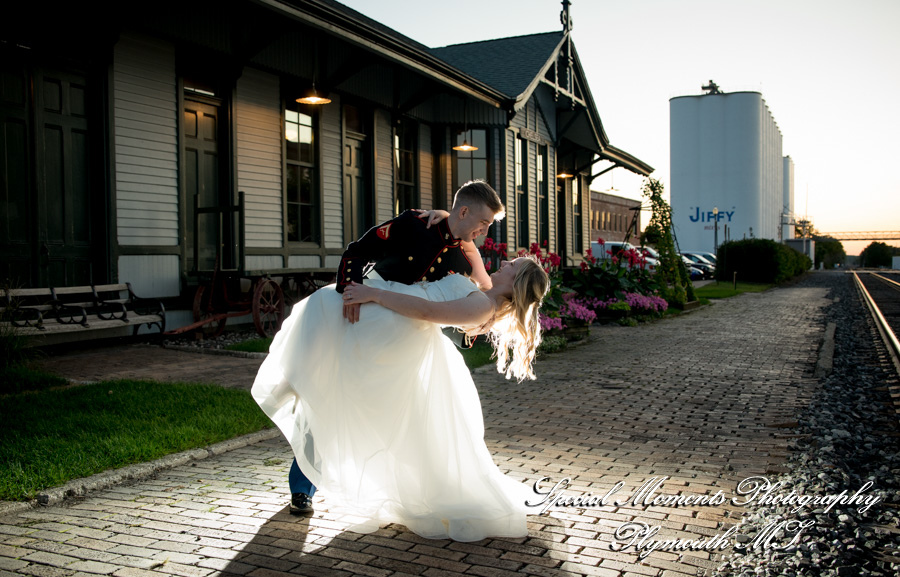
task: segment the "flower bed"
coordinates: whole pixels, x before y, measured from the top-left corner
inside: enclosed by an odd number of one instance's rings
[[[577,340],[587,335],[590,325],[600,320],[620,321],[661,317],[668,306],[666,300],[659,296],[659,287],[654,272],[647,267],[645,257],[641,252],[630,249],[615,255],[608,251],[609,258],[597,259],[589,248],[580,267],[562,270],[560,256],[533,242],[528,251],[520,250],[517,256],[533,256],[550,275],[550,288],[543,302],[539,316],[541,328],[546,334],[564,336],[570,340]],[[507,246],[487,238],[481,249],[487,260],[493,261],[506,256]],[[605,244],[602,238],[597,240],[601,245]]]

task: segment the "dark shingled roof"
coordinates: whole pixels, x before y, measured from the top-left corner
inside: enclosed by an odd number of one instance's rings
[[[458,69],[514,99],[522,94],[534,80],[553,54],[563,37],[562,31],[553,32],[460,44],[430,49],[430,53]]]
[[[372,28],[400,42],[427,52],[430,48],[369,17],[343,4],[334,0],[318,0],[319,3],[367,25]]]

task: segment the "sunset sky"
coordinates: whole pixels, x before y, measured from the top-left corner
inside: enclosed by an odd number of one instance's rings
[[[894,133],[900,126],[900,107],[896,102],[900,89],[900,36],[895,29],[900,20],[900,2],[889,0],[861,0],[852,4],[827,0],[752,1],[694,0],[632,0],[625,2],[572,0],[573,38],[610,142],[657,168],[652,176],[669,185],[669,98],[702,92],[700,87],[712,78],[723,91],[760,91],[783,134],[783,152],[795,162],[795,212],[799,217],[807,213],[818,231],[825,232],[900,230],[900,171],[894,169],[900,158],[900,141]],[[553,0],[347,0],[342,3],[430,47],[559,30],[561,2]],[[593,181],[593,190],[615,188],[618,194],[639,199],[641,179],[620,168]],[[848,254],[858,254],[869,242],[844,242]]]

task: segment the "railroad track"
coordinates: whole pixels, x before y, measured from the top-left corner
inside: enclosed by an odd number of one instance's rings
[[[867,307],[873,318],[896,370],[900,375],[900,342],[897,337],[900,332],[900,273],[892,273],[868,271],[858,272],[853,272],[855,282]],[[890,391],[891,398],[898,413],[900,413],[900,390],[893,386]]]

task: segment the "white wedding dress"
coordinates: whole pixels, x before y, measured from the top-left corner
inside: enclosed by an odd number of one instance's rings
[[[526,500],[536,498],[530,487],[500,473],[483,441],[484,427],[479,397],[463,358],[438,325],[405,317],[375,304],[362,304],[359,322],[352,325],[342,317],[342,297],[331,284],[297,304],[277,335],[254,383],[251,395],[289,440],[301,469],[323,494],[328,511],[344,511],[358,519],[352,530],[370,533],[386,522],[401,523],[422,537],[474,541],[489,537],[526,537]],[[441,302],[462,298],[478,289],[463,275],[451,275],[437,282],[408,285],[380,280],[366,280],[366,284]]]

